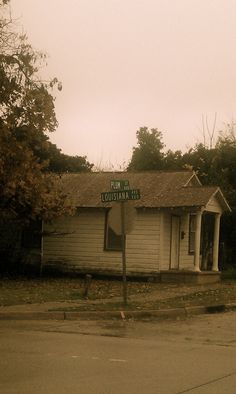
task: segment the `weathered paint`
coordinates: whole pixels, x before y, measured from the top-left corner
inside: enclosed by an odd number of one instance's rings
[[[206,207],[206,211],[210,212],[219,213],[221,214],[222,212],[222,208],[216,196],[213,196],[210,200]]]
[[[104,249],[105,212],[102,210],[82,210],[79,214],[72,217],[67,217],[56,220],[53,224],[45,224],[43,264],[45,265],[60,264],[68,268],[80,271],[93,272],[112,271],[117,272],[121,272],[121,260],[122,256],[121,251],[108,251]],[[159,262],[160,216],[158,211],[147,210],[138,212],[134,229],[126,238],[126,247],[127,273],[132,272],[148,273],[159,272]]]
[[[63,266],[63,270],[73,270],[85,272],[101,272],[121,273],[122,267],[122,255],[121,251],[104,250],[105,209],[80,209],[79,214],[72,217],[67,217],[59,219],[52,224],[45,225],[43,265],[59,265]],[[126,254],[127,274],[132,273],[149,274],[170,269],[171,243],[171,217],[175,215],[179,216],[180,220],[179,255],[179,270],[192,270],[194,267],[194,258],[193,254],[189,254],[189,212],[177,209],[166,209],[162,210],[154,209],[138,209],[133,229],[126,237]],[[217,213],[223,211],[217,197],[213,196],[205,209],[209,212],[213,212]]]
[[[137,269],[141,272],[158,272],[160,265],[160,212],[157,210],[151,209],[153,210],[139,210],[135,221],[134,230],[127,237],[126,247],[127,263],[127,269],[131,271]]]
[[[171,213],[168,211],[163,211],[162,216],[162,232],[161,241],[162,247],[161,256],[162,256],[160,269],[163,270],[169,270],[170,262],[170,252],[171,232]]]

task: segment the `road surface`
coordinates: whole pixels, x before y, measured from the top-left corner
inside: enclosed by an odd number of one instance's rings
[[[107,394],[174,394],[187,393],[194,394],[217,393],[232,394],[236,393],[236,312],[221,314],[199,316],[181,321],[151,321],[147,322],[105,321],[90,322],[72,321],[0,321],[0,394]]]

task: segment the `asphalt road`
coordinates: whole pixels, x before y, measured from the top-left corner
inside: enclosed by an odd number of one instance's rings
[[[192,394],[219,393],[236,393],[236,312],[222,314],[198,316],[184,321],[142,322],[110,322],[104,321],[92,322],[68,321],[0,321],[0,394],[14,393],[21,394],[95,394],[113,394],[120,393],[131,394],[188,393]]]

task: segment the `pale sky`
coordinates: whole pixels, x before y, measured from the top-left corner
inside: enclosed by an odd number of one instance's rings
[[[114,165],[116,169],[124,162],[128,163],[132,154],[132,147],[136,145],[136,130],[143,126],[157,128],[163,132],[163,139],[167,149],[184,151],[202,138],[202,113],[208,116],[209,128],[213,127],[214,116],[217,112],[217,129],[222,128],[224,122],[229,122],[236,114],[236,0],[11,0],[13,15],[18,17],[29,37],[31,43],[35,48],[47,52],[49,56],[46,75],[53,77],[57,76],[63,85],[62,92],[56,92],[56,110],[59,126],[56,132],[49,137],[66,154],[85,156],[99,167],[110,167]]]

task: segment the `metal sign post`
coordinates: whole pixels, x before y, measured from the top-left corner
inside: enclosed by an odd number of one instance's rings
[[[104,203],[109,203],[114,201],[120,203],[120,218],[121,230],[114,231],[118,233],[116,234],[121,234],[122,242],[122,267],[123,289],[123,299],[124,305],[127,305],[127,288],[126,265],[126,234],[125,207],[125,203],[129,200],[136,200],[140,199],[140,189],[129,189],[129,181],[125,180],[111,180],[110,186],[112,191],[106,192],[101,193],[101,201]],[[115,228],[118,226],[114,226]]]
[[[125,221],[124,206],[125,202],[123,200],[121,203],[120,201],[121,207],[121,217],[122,241],[122,268],[123,286],[123,297],[124,305],[127,305],[127,286],[126,267],[126,253],[125,226]]]

